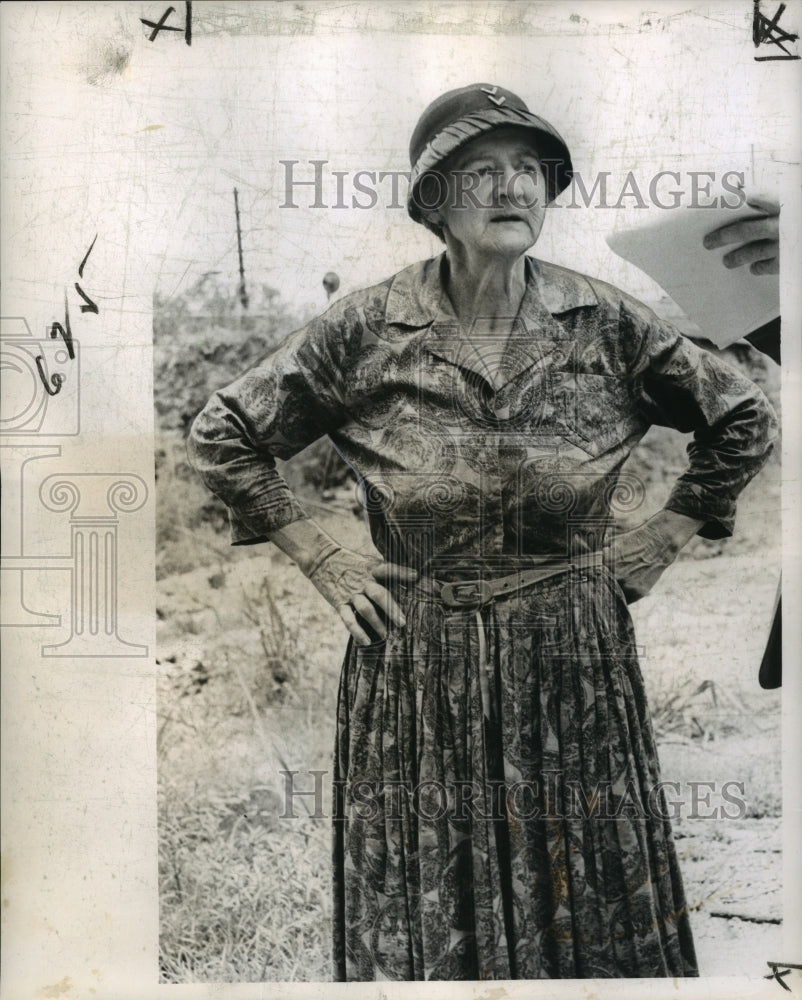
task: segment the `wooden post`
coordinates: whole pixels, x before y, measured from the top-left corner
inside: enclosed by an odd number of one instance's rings
[[[240,279],[239,290],[239,296],[243,309],[247,310],[249,302],[245,284],[245,280],[241,234],[239,206],[238,203],[238,190],[234,188],[235,211],[236,217],[237,237]]]

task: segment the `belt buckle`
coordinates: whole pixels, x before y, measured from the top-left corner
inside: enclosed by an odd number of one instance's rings
[[[440,600],[448,606],[457,607],[473,607],[477,608],[486,603],[492,598],[493,592],[488,582],[480,579],[475,581],[459,582],[447,582],[442,585],[440,591]]]

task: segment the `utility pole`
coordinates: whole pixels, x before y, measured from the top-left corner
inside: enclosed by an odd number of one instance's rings
[[[245,280],[242,245],[241,235],[240,216],[238,200],[238,191],[234,187],[234,194],[237,234],[240,282],[239,287],[239,296],[243,309],[247,310],[249,302],[245,284]]]

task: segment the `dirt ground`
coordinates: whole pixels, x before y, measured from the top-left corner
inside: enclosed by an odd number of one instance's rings
[[[730,821],[696,820],[679,824],[675,829],[675,839],[688,894],[693,906],[692,923],[701,975],[766,975],[766,961],[777,961],[782,954],[781,897],[782,850],[779,817],[765,817]]]
[[[690,701],[684,713],[699,737],[663,731],[659,742],[663,780],[679,781],[685,811],[672,823],[692,917],[694,935],[702,976],[765,975],[766,963],[782,953],[782,875],[779,692],[766,692],[758,686],[757,671],[775,596],[776,572],[768,558],[723,555],[707,560],[688,560],[673,566],[670,578],[662,581],[662,590],[632,608],[638,636],[643,643],[642,668],[655,705],[660,706],[673,676],[690,692],[711,679],[714,683]],[[727,806],[713,790],[707,799],[709,781],[719,788],[727,781],[743,783],[743,809]],[[717,808],[746,815],[715,819],[703,818]],[[697,818],[693,816],[692,782],[698,782]]]

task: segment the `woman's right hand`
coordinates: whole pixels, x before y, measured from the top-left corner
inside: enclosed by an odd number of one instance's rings
[[[400,627],[406,625],[403,612],[383,583],[394,582],[404,584],[414,583],[419,575],[411,568],[387,562],[339,547],[323,557],[307,574],[308,578],[338,613],[354,640],[361,645],[370,645],[387,637],[387,620]],[[365,629],[366,624],[374,634],[373,639]]]

